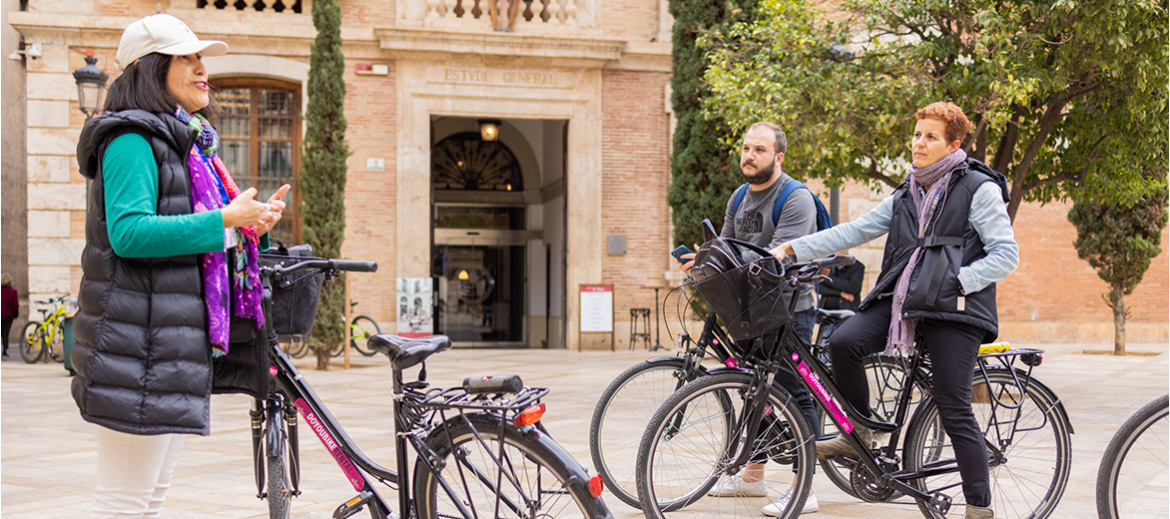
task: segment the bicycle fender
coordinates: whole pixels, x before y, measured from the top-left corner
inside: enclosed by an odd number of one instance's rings
[[[283,418],[278,409],[273,411],[269,411],[266,427],[265,447],[267,456],[283,456],[285,443],[284,430],[280,422]]]
[[[1064,406],[1063,401],[1050,387],[1034,375],[1029,376],[1026,370],[1018,368],[1014,368],[1018,377],[1026,379],[1031,383],[1033,383],[1041,389],[1051,395],[1056,403],[1054,409],[1063,417],[1069,428],[1069,434],[1076,434],[1069,415]],[[997,366],[987,366],[988,372],[996,371],[1007,372],[1005,368]]]

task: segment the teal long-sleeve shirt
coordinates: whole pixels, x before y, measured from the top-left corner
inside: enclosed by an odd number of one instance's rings
[[[218,210],[182,215],[158,215],[158,167],[149,143],[141,135],[130,133],[115,138],[108,146],[103,157],[102,172],[108,232],[113,250],[119,256],[129,258],[162,257],[213,252],[223,252],[225,248],[222,211]],[[266,251],[268,239],[267,234],[261,238],[260,249]]]

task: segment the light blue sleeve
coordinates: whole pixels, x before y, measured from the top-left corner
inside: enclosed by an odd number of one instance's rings
[[[983,243],[986,256],[965,267],[960,267],[959,280],[964,294],[971,294],[982,290],[991,284],[1003,280],[1016,270],[1019,263],[1019,248],[1015,240],[1010,218],[1001,196],[1000,187],[993,182],[985,182],[977,190],[973,196],[969,213],[969,223],[978,234]]]
[[[829,229],[794,240],[790,242],[796,254],[798,261],[805,261],[830,255],[840,251],[867,243],[889,232],[892,215],[893,197],[885,197],[874,209],[855,220],[837,225]]]

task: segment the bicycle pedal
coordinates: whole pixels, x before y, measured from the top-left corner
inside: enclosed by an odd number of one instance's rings
[[[350,517],[363,510],[364,507],[371,499],[373,495],[370,491],[362,491],[359,495],[340,505],[335,511],[333,515],[333,519],[344,519]]]

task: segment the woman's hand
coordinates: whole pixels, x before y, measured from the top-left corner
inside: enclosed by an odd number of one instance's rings
[[[277,192],[270,197],[267,202],[268,210],[260,223],[256,226],[257,234],[263,235],[270,231],[282,217],[282,213],[286,205],[281,199],[291,188],[289,184],[285,184],[280,187]]]
[[[268,205],[254,200],[258,190],[254,188],[248,188],[230,202],[230,204],[222,209],[222,216],[224,227],[229,228],[240,227],[260,224],[265,215],[269,211]]]
[[[771,251],[771,252],[777,259],[782,260],[788,255],[795,256],[794,250],[790,242],[786,242],[781,244]]]

